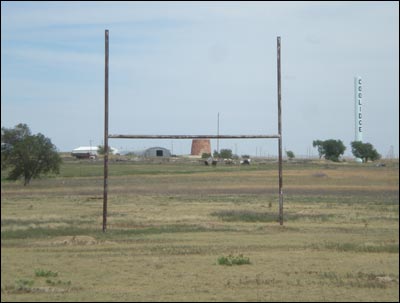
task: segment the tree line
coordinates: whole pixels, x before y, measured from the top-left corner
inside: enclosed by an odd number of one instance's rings
[[[55,173],[59,173],[61,158],[56,147],[51,141],[41,133],[34,135],[26,124],[19,124],[12,128],[1,128],[1,170],[8,170],[7,179],[12,180],[24,179],[24,185],[29,184],[32,179],[38,178],[41,174]],[[313,140],[313,147],[317,148],[320,160],[323,157],[328,160],[338,162],[346,149],[346,148],[341,140],[328,139],[330,140]],[[359,141],[352,141],[351,146],[354,157],[362,159],[363,162],[374,161],[380,159],[381,155],[375,149],[372,144]],[[222,149],[220,152],[214,151],[213,157],[230,159],[235,156],[230,149]],[[287,158],[292,159],[296,156],[292,151],[286,151]],[[207,158],[212,154],[206,154]]]
[[[323,156],[326,160],[330,160],[336,162],[340,162],[340,157],[345,153],[346,147],[341,140],[328,139],[330,140],[313,140],[313,147],[317,148],[320,160]],[[368,143],[364,143],[360,141],[351,142],[352,153],[356,159],[357,158],[362,159],[362,162],[367,163],[369,160],[374,161],[380,159],[381,155],[375,149],[372,144]],[[231,158],[235,156],[230,149],[222,149],[220,152],[214,151],[213,156],[215,158]],[[295,156],[294,152],[289,150],[290,151],[286,151],[286,155],[290,160],[296,157]],[[203,154],[202,157],[207,158],[211,156],[211,154]]]
[[[328,139],[330,140],[313,140],[313,147],[317,148],[320,160],[323,157],[328,160],[338,162],[341,156],[343,155],[346,148],[341,140]],[[360,141],[351,142],[352,153],[356,159],[357,158],[362,159],[362,162],[374,161],[380,159],[381,155],[375,149],[372,144],[368,143],[364,143]]]

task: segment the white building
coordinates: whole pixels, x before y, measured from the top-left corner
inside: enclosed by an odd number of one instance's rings
[[[96,146],[84,146],[76,148],[71,152],[71,155],[76,157],[79,158],[96,158],[98,154],[98,147]],[[114,154],[118,154],[119,152],[116,148],[110,147],[110,151]]]

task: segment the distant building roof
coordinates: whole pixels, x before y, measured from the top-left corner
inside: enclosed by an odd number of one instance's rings
[[[98,147],[96,146],[82,146],[80,147],[76,148],[72,151],[80,152],[81,151],[85,152],[88,151],[98,151]]]
[[[145,157],[171,157],[171,153],[168,149],[161,147],[151,147],[143,150],[133,151],[134,154],[138,156]]]
[[[72,153],[97,153],[99,148],[96,146],[83,146],[73,149]],[[116,148],[110,147],[110,149],[114,154],[118,154],[119,152]]]

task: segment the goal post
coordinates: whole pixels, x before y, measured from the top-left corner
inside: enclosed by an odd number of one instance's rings
[[[104,135],[104,160],[103,213],[103,222],[102,229],[105,233],[107,229],[108,188],[108,162],[109,150],[108,139],[278,139],[278,165],[279,187],[279,224],[283,226],[283,187],[282,164],[282,138],[281,115],[282,110],[281,107],[281,39],[279,35],[277,38],[277,84],[278,118],[278,134],[266,135],[184,135],[156,135],[112,134],[108,134],[108,122],[109,114],[108,110],[109,106],[109,76],[108,72],[109,68],[109,31],[105,29],[105,98]]]

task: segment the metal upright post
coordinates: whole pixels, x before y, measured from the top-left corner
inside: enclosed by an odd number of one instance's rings
[[[217,120],[217,137],[218,135],[217,144],[217,152],[219,156],[219,117],[220,113],[218,111]]]
[[[107,209],[108,187],[108,156],[109,152],[108,143],[108,98],[109,92],[108,88],[109,76],[108,72],[109,68],[109,31],[105,29],[105,109],[104,132],[104,180],[103,203],[103,229],[102,227],[103,232],[106,232],[107,224]]]
[[[279,164],[279,221],[280,225],[283,225],[283,191],[282,187],[283,183],[282,176],[282,138],[281,115],[281,38],[279,35],[277,38],[277,75],[278,97],[278,133],[279,137],[278,142]]]

